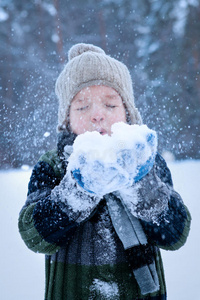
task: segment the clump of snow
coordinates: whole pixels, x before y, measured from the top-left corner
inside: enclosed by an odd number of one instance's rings
[[[0,22],[4,22],[4,21],[8,20],[9,16],[7,12],[2,8],[0,6]]]
[[[42,5],[45,10],[52,16],[54,17],[55,15],[56,17],[57,11],[54,5],[50,4],[51,3],[42,2]]]
[[[173,153],[169,151],[164,151],[162,152],[162,156],[167,162],[171,162],[175,160],[175,157]]]
[[[21,169],[24,171],[29,171],[30,170],[30,166],[29,165],[25,165],[25,164],[21,166]]]
[[[117,283],[113,282],[106,282],[99,279],[94,279],[93,284],[90,288],[90,291],[93,292],[99,296],[103,297],[103,299],[119,299],[119,294],[118,287]]]
[[[45,132],[44,135],[44,137],[49,137],[50,136],[50,132]]]
[[[58,43],[58,42],[60,39],[58,35],[59,34],[54,33],[53,35],[52,33],[51,39],[54,43]]]
[[[87,132],[78,136],[75,141],[73,147],[73,154],[70,158],[69,162],[69,166],[72,166],[79,156],[83,154],[87,157],[88,161],[99,160],[105,163],[110,162],[116,162],[117,158],[117,153],[124,149],[136,150],[139,145],[142,145],[145,149],[138,163],[142,163],[146,161],[151,155],[151,149],[148,145],[148,137],[152,134],[156,136],[155,131],[151,130],[145,125],[129,125],[123,122],[119,122],[112,125],[112,132],[111,136],[107,135],[102,135],[96,131],[91,132]],[[156,138],[155,139],[153,147],[155,152],[157,147]],[[138,156],[138,152],[137,150],[136,156]]]
[[[145,125],[129,125],[122,122],[112,124],[112,132],[111,136],[107,135],[102,135],[98,132],[95,131],[82,134],[77,137],[73,145],[73,152],[68,160],[68,169],[71,173],[75,170],[79,171],[84,182],[85,186],[89,191],[92,186],[92,191],[100,195],[108,193],[116,190],[120,182],[123,187],[131,186],[138,171],[138,167],[143,165],[156,154],[157,148],[157,136],[155,131],[151,130]]]

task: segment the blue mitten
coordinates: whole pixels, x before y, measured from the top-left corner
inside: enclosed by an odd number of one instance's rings
[[[83,176],[81,174],[80,169],[76,169],[72,171],[73,176],[76,181],[82,188],[91,193],[95,193],[94,192],[87,189],[86,189]]]
[[[149,173],[153,166],[155,161],[155,157],[157,152],[157,137],[156,132],[152,131],[152,132],[147,134],[146,137],[146,144],[141,146],[142,145],[138,145],[137,151],[139,159],[137,160],[140,160],[140,156],[145,152],[145,147],[148,148],[147,152],[151,153],[150,154],[149,158],[144,162],[138,165],[137,168],[136,176],[134,178],[134,182],[136,182],[140,180],[146,175]],[[145,153],[144,156],[145,158]]]
[[[149,173],[152,168],[154,164],[155,158],[157,151],[157,137],[155,131],[149,130],[146,133],[144,130],[142,140],[140,136],[140,142],[135,141],[134,143],[133,141],[133,148],[131,149],[122,150],[117,153],[117,162],[132,176],[135,183],[140,180],[146,175]]]
[[[130,177],[128,173],[119,166],[115,165],[111,163],[104,164],[101,162],[96,160],[92,161],[88,161],[81,156],[79,161],[82,161],[79,168],[72,170],[73,176],[79,185],[83,188],[90,193],[97,194],[98,196],[102,196],[108,193],[115,191],[119,189],[119,187],[124,188],[132,185],[133,181]]]

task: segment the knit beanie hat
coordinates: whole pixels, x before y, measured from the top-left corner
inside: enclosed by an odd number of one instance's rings
[[[95,85],[102,85],[110,87],[116,90],[122,98],[129,115],[131,124],[142,124],[142,119],[134,103],[134,97],[131,76],[126,66],[119,61],[105,54],[104,50],[91,44],[87,44],[79,43],[81,44],[76,44],[68,51],[68,62],[59,76],[56,82],[55,91],[59,100],[58,121],[58,131],[62,131],[66,129],[70,104],[76,94],[83,88]]]

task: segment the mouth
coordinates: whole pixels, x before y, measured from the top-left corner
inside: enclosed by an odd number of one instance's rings
[[[108,134],[107,133],[107,131],[105,129],[101,128],[97,129],[98,132],[102,135]]]

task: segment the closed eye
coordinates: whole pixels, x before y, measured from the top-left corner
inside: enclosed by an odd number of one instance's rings
[[[86,110],[89,106],[90,105],[85,105],[87,106],[80,107],[75,110],[81,111]]]
[[[106,107],[110,108],[114,108],[118,106],[116,105],[106,104]]]

